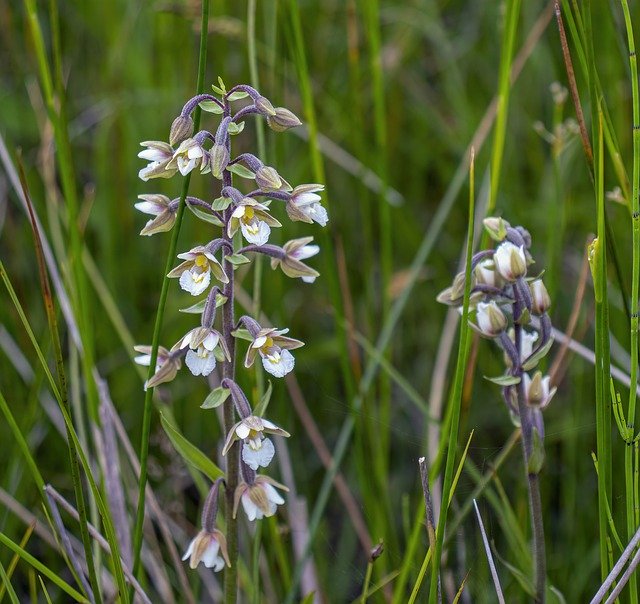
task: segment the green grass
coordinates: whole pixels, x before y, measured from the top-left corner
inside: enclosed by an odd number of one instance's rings
[[[443,601],[452,601],[461,583],[473,602],[494,602],[495,593],[471,500],[477,498],[507,602],[527,602],[532,580],[527,492],[515,435],[498,388],[481,377],[500,373],[502,355],[485,341],[469,342],[469,359],[457,358],[459,321],[434,300],[459,268],[470,223],[467,196],[469,147],[475,146],[476,224],[485,208],[531,230],[536,258],[552,296],[551,319],[561,332],[569,325],[588,237],[599,240],[572,336],[596,354],[596,365],[569,351],[561,364],[559,390],[546,414],[546,462],[540,477],[546,536],[548,581],[568,602],[589,601],[638,527],[638,458],[635,392],[613,381],[622,402],[612,407],[609,361],[637,380],[638,345],[640,129],[640,111],[634,38],[640,18],[637,2],[559,2],[574,70],[568,74],[556,22],[548,8],[525,2],[483,3],[453,0],[211,3],[204,39],[201,2],[106,3],[0,2],[0,55],[3,65],[0,111],[0,412],[0,498],[0,540],[1,601],[67,601],[87,597],[62,546],[41,487],[49,483],[79,509],[81,522],[62,517],[77,558],[89,561],[89,585],[106,600],[118,590],[123,601],[131,596],[119,558],[134,566],[139,544],[144,548],[137,577],[152,601],[201,602],[219,598],[220,574],[193,572],[176,559],[195,532],[206,480],[177,454],[162,428],[158,411],[217,465],[223,430],[215,411],[199,409],[211,386],[184,376],[144,397],[142,375],[132,362],[132,343],[173,343],[191,323],[179,310],[192,302],[162,280],[178,249],[205,240],[207,227],[187,213],[179,231],[144,239],[137,234],[145,222],[132,206],[140,192],[181,193],[179,180],[139,182],[138,142],[163,138],[185,99],[222,76],[227,85],[250,81],[277,105],[292,108],[305,123],[305,131],[278,136],[247,121],[246,137],[291,183],[325,182],[330,227],[310,229],[321,247],[320,278],[314,285],[290,284],[265,261],[256,273],[237,271],[240,304],[308,343],[295,357],[301,399],[332,457],[326,465],[311,439],[308,416],[294,412],[295,385],[276,381],[268,414],[293,435],[286,442],[299,507],[291,502],[256,531],[240,521],[238,578],[243,601],[299,601],[314,586],[329,601],[403,602],[436,599],[417,458],[427,455],[433,499],[451,502],[448,514],[436,519]],[[548,88],[555,80],[568,87],[572,78],[584,118],[584,136],[565,129],[563,139],[544,140],[533,127],[540,121],[552,135],[577,114],[573,96],[557,104]],[[42,293],[37,249],[19,178],[21,164],[37,218],[51,290],[49,314]],[[105,426],[98,411],[106,406],[100,376],[125,432],[116,431],[117,459],[104,460]],[[145,487],[132,468],[139,462],[160,512],[146,494],[146,511],[157,530],[143,531],[136,500]],[[106,464],[117,463],[118,490],[127,518],[118,518]],[[258,401],[268,382],[259,374],[242,376],[244,389]],[[188,194],[211,196],[209,178],[193,175]],[[106,555],[89,536],[87,523],[97,526],[115,553]],[[383,541],[386,551],[371,564],[363,544]],[[119,551],[118,529],[130,532],[133,552]],[[636,602],[637,579],[633,576],[620,601]],[[335,486],[342,479],[356,504],[351,509]],[[431,418],[440,422],[438,443],[427,442]],[[286,225],[290,238],[308,234],[307,225]],[[458,480],[453,477],[472,431],[473,435]],[[27,540],[28,515],[40,521]],[[556,343],[545,367],[551,368],[561,347]],[[445,405],[442,413],[433,397],[434,383]],[[354,530],[354,514],[366,529],[364,535]],[[609,193],[620,186],[620,204]]]

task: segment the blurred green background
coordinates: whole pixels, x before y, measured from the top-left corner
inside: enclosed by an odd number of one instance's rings
[[[321,245],[320,278],[313,286],[291,281],[264,266],[261,306],[271,322],[307,342],[297,355],[296,376],[306,405],[331,451],[345,420],[353,414],[356,426],[341,470],[372,542],[384,541],[387,550],[374,566],[373,584],[407,565],[407,585],[413,585],[429,542],[422,529],[415,551],[407,546],[423,505],[417,459],[434,451],[427,441],[429,405],[448,396],[457,343],[448,362],[440,345],[448,310],[434,301],[458,269],[467,225],[466,159],[471,141],[475,140],[478,210],[487,205],[493,128],[491,107],[498,88],[506,3],[435,0],[257,1],[255,46],[261,93],[293,111],[307,124],[315,117],[318,134],[303,127],[282,135],[266,132],[266,160],[293,184],[316,181],[323,169],[330,222],[324,235],[318,226],[286,224],[281,240],[313,233]],[[200,2],[59,1],[62,60],[83,240],[95,264],[87,270],[89,284],[102,279],[115,305],[91,286],[83,293],[93,328],[94,358],[133,445],[139,447],[143,393],[127,342],[113,325],[110,313],[117,309],[136,344],[150,344],[169,236],[138,237],[146,219],[132,207],[139,193],[161,192],[176,198],[180,185],[177,180],[138,181],[140,140],[166,140],[170,123],[196,88]],[[496,213],[530,230],[538,269],[545,268],[555,327],[566,330],[580,278],[587,238],[596,228],[595,195],[580,141],[572,126],[565,127],[561,147],[540,136],[576,114],[570,98],[557,106],[549,86],[568,83],[557,27],[548,3],[526,1],[521,7],[514,46],[519,75],[510,88],[504,155],[496,196]],[[64,276],[68,279],[66,214],[56,171],[52,132],[43,103],[33,45],[22,3],[0,0],[0,134],[9,154],[0,171],[0,256],[42,348],[51,353],[30,224],[6,171],[21,156],[34,203]],[[547,413],[547,457],[542,483],[551,582],[573,603],[592,595],[598,584],[597,484],[591,454],[595,447],[593,365],[570,353],[561,364],[559,391]],[[40,404],[44,375],[4,287],[0,299],[0,386],[48,482],[72,498],[66,445]],[[527,600],[510,565],[526,572],[527,503],[518,444],[479,500],[487,530],[502,561],[497,562],[509,602]],[[591,2],[595,63],[624,167],[631,171],[631,101],[625,33],[618,2]],[[368,559],[341,498],[331,493],[311,554],[325,602],[347,602],[359,595]],[[501,354],[490,342],[479,341],[474,374],[466,380],[461,442],[474,430],[468,457],[479,473],[490,468],[513,429],[497,388],[481,378],[500,372]],[[212,2],[206,82],[249,83],[248,7],[245,2]],[[170,446],[154,414],[150,483],[167,514],[190,534],[200,499],[189,472]],[[283,382],[276,382],[269,416],[293,434],[287,442],[297,489],[311,513],[326,471]],[[183,434],[214,458],[222,433],[215,412],[198,408],[210,389],[205,380],[189,379],[184,371],[160,392],[160,405],[168,405]],[[467,601],[490,602],[495,598],[475,518],[466,516],[447,560],[447,595],[466,577]],[[246,588],[252,597],[277,602],[287,591],[295,561],[286,510],[262,529],[264,556],[261,585]],[[0,421],[0,484],[5,494],[41,518],[40,498],[7,427]],[[393,332],[385,363],[357,410],[352,401],[389,309],[410,286],[410,295]],[[631,228],[627,205],[608,200],[607,209],[624,288],[630,290]],[[614,362],[628,371],[628,328],[619,283],[612,268],[610,290]],[[169,347],[192,326],[194,317],[177,312],[193,301],[175,285],[170,291],[161,344]],[[577,311],[574,337],[593,350],[593,297],[590,277]],[[211,227],[187,214],[180,237],[180,250],[211,239]],[[85,401],[79,366],[60,316],[64,345],[77,401]],[[64,566],[60,553],[34,536],[26,549],[56,570]],[[592,108],[586,78],[569,32],[577,81],[589,130]],[[26,530],[4,501],[0,506],[0,530],[17,542]],[[454,516],[474,489],[477,475],[468,463],[452,502]],[[426,237],[432,247],[414,283],[408,270]],[[194,176],[190,193],[206,198],[217,196],[208,177]],[[256,153],[254,122],[249,120],[236,149]],[[27,595],[31,578],[26,563],[18,564],[13,585]],[[48,50],[51,43],[47,2],[37,5]],[[607,192],[621,184],[609,160],[605,167]],[[135,492],[135,478],[126,463],[121,476],[127,492]],[[252,273],[240,270],[241,287],[250,295],[254,286]],[[249,566],[252,542],[245,527],[242,550]],[[251,391],[255,377],[241,370],[239,380]],[[616,490],[612,507],[616,518],[623,506]],[[6,568],[12,555],[0,547],[0,559]],[[624,448],[615,434],[614,460]],[[197,575],[190,573],[194,594],[199,591]],[[168,570],[173,588],[179,594],[174,573]],[[385,601],[383,589],[371,601]],[[92,441],[85,409],[84,427]]]

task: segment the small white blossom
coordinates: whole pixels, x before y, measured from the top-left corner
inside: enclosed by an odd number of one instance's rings
[[[271,227],[280,227],[282,224],[268,213],[268,207],[250,198],[245,198],[235,207],[228,225],[228,234],[231,238],[239,228],[247,241],[252,244],[257,245],[263,245],[267,243],[271,232]]]
[[[187,550],[182,558],[183,561],[189,559],[189,564],[191,569],[196,569],[200,561],[208,568],[213,568],[214,572],[220,571],[226,565],[231,566],[228,557],[225,538],[221,531],[214,529],[211,533],[202,529],[198,534],[190,543]]]
[[[212,253],[207,250],[204,246],[198,246],[185,253],[179,254],[178,258],[185,260],[184,262],[170,272],[168,276],[172,278],[179,277],[181,288],[195,296],[200,294],[208,288],[211,278],[211,272],[221,283],[228,283],[228,278],[219,262]]]
[[[507,320],[504,314],[498,305],[493,301],[486,303],[482,302],[478,303],[476,319],[478,328],[482,335],[489,337],[495,337],[505,330],[507,325]]]
[[[319,273],[302,262],[302,261],[319,253],[320,249],[318,245],[310,245],[314,237],[307,237],[289,241],[283,245],[284,258],[271,258],[271,265],[272,269],[280,267],[287,276],[294,278],[300,277],[304,282],[311,283],[319,276]]]
[[[186,354],[185,363],[193,375],[197,376],[201,375],[206,376],[212,372],[216,365],[218,349],[225,358],[230,358],[230,356],[223,339],[218,331],[212,328],[198,327],[190,331],[182,338],[177,342],[173,349],[182,349],[190,347]]]
[[[155,372],[153,376],[145,383],[144,389],[146,390],[150,387],[154,387],[162,383],[172,381],[181,367],[181,361],[179,357],[174,355],[164,347],[160,346],[158,348]],[[134,346],[134,350],[141,354],[133,359],[138,364],[144,366],[149,366],[151,362],[152,346]]]
[[[236,516],[238,507],[240,500],[250,522],[251,521],[265,517],[273,516],[277,510],[277,506],[283,504],[284,500],[275,487],[288,492],[287,487],[266,476],[256,476],[254,482],[250,485],[243,481],[237,488],[235,493],[234,512],[234,517]]]
[[[499,246],[496,251],[493,258],[496,269],[504,279],[511,282],[525,275],[527,270],[527,263],[524,246],[517,246],[510,241],[506,241]]]
[[[244,443],[242,449],[242,461],[255,471],[260,467],[266,467],[269,465],[275,454],[275,449],[271,440],[265,437],[261,442],[261,446],[257,449],[252,448],[251,445]]]
[[[171,205],[171,201],[167,196],[158,194],[145,194],[137,196],[144,201],[135,204],[135,208],[142,212],[156,217],[148,221],[140,234],[149,236],[161,232],[169,231],[174,225],[176,218],[176,213]]]
[[[174,151],[168,143],[160,141],[144,141],[140,145],[147,148],[139,153],[137,156],[149,162],[147,166],[139,171],[139,178],[145,182],[152,178],[170,178],[176,173],[177,168],[169,165],[173,158]]]
[[[320,204],[321,198],[317,193],[325,188],[322,185],[312,184],[298,186],[294,189],[286,206],[287,212],[292,221],[301,221],[309,223],[316,222],[322,226],[326,225],[328,221],[328,215],[326,209]]]
[[[488,258],[478,263],[478,264],[475,268],[475,275],[477,283],[494,287],[501,287],[500,278],[496,271],[494,263],[492,259]]]
[[[556,387],[550,388],[550,376],[542,376],[541,372],[537,370],[532,379],[526,372],[523,376],[523,382],[526,399],[526,403],[531,406],[541,410],[547,406],[555,394],[557,389]]]
[[[183,176],[187,174],[200,165],[204,170],[208,166],[208,162],[207,158],[208,154],[201,144],[196,140],[192,138],[188,138],[182,141],[174,153],[172,158],[169,163],[169,167],[175,167]]]
[[[281,330],[274,328],[263,328],[258,333],[249,347],[245,360],[245,366],[249,367],[253,364],[256,354],[260,354],[263,366],[266,371],[276,377],[282,377],[288,373],[294,368],[295,360],[293,355],[288,351],[303,346],[303,342],[295,339],[284,336],[288,331],[287,329]]]
[[[233,426],[228,435],[221,454],[225,455],[237,440],[243,441],[242,458],[254,471],[260,466],[265,467],[269,464],[275,452],[272,442],[264,434],[273,434],[289,438],[289,433],[268,420],[254,415],[249,415]]]

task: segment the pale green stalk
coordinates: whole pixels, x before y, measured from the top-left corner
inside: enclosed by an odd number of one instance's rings
[[[463,386],[469,349],[469,323],[468,319],[469,309],[469,300],[471,288],[471,261],[473,250],[473,241],[475,209],[474,180],[474,160],[472,151],[469,175],[469,185],[468,228],[466,249],[465,288],[460,330],[460,335],[453,393],[449,402],[451,409],[451,422],[449,434],[447,438],[448,446],[440,509],[440,514],[437,525],[435,549],[433,553],[433,559],[429,598],[430,604],[435,604],[439,597],[439,582],[440,560],[443,545],[447,514],[450,500],[458,441],[458,431],[460,420]]]

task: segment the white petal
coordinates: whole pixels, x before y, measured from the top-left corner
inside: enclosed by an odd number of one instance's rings
[[[210,283],[210,271],[207,270],[205,273],[197,273],[195,274],[190,270],[183,272],[179,281],[182,289],[189,292],[194,296],[197,296],[206,290]]]
[[[247,491],[241,497],[242,504],[249,521],[252,521],[256,519],[261,519],[263,516],[262,512],[251,500]]]
[[[275,352],[262,356],[262,361],[264,369],[269,373],[276,377],[283,377],[293,369],[295,364],[295,360],[292,354],[287,350],[282,350],[279,352]]]
[[[202,354],[203,349],[202,348],[197,351],[189,350],[186,355],[185,362],[192,374],[196,376],[200,375],[207,376],[212,372],[216,365],[216,360],[214,354]]]
[[[259,349],[260,348],[265,344],[267,340],[267,336],[260,336],[254,340],[251,346],[253,348]]]
[[[311,205],[311,210],[308,215],[316,222],[322,226],[325,226],[329,220],[327,211],[322,205],[318,204]]]
[[[293,256],[297,259],[302,260],[306,259],[315,255],[319,253],[320,249],[319,245],[305,245],[294,252]]]
[[[195,543],[195,538],[191,540],[191,541],[186,552],[185,553],[182,558],[183,561],[188,559],[191,555],[193,551],[194,541]]]
[[[264,221],[256,221],[248,225],[242,222],[240,224],[241,230],[244,237],[249,243],[260,246],[266,244],[269,238],[271,230],[269,226]]]
[[[250,432],[250,428],[245,424],[246,423],[240,422],[236,429],[236,434],[238,438],[243,440],[248,437],[248,436]]]
[[[217,333],[210,332],[205,339],[202,344],[207,350],[212,351],[217,345],[219,341],[219,337]]]
[[[139,202],[134,204],[134,207],[138,210],[144,213],[152,215],[157,215],[161,213],[165,208],[156,203],[148,201]]]
[[[277,425],[266,419],[262,418],[262,421],[264,428],[271,429],[277,429],[278,427]]]
[[[270,502],[280,505],[284,504],[284,500],[272,485],[264,482],[263,486],[266,492],[268,498]]]
[[[150,366],[151,357],[150,353],[145,355],[141,355],[134,358],[134,362],[140,365],[146,366]]]
[[[315,282],[316,278],[315,276],[305,276],[301,277],[301,280],[306,283],[311,283]]]
[[[295,196],[295,202],[297,206],[301,206],[313,204],[321,201],[321,196],[315,193],[309,192],[305,192],[307,193],[302,193]]]
[[[213,567],[214,572],[218,572],[225,566],[225,562],[223,558],[220,556],[218,556]]]
[[[242,453],[242,459],[249,467],[255,471],[260,467],[267,467],[275,455],[275,449],[273,444],[270,439],[266,438],[262,441],[262,446],[257,450],[253,450],[247,443],[243,444]]]
[[[212,568],[217,562],[218,557],[218,553],[220,545],[216,539],[211,539],[211,540],[204,553],[202,557],[202,561],[207,568]]]
[[[150,162],[159,162],[163,161],[167,159],[167,156],[168,155],[157,149],[152,148],[148,148],[138,153],[138,157],[142,159],[146,160]]]

